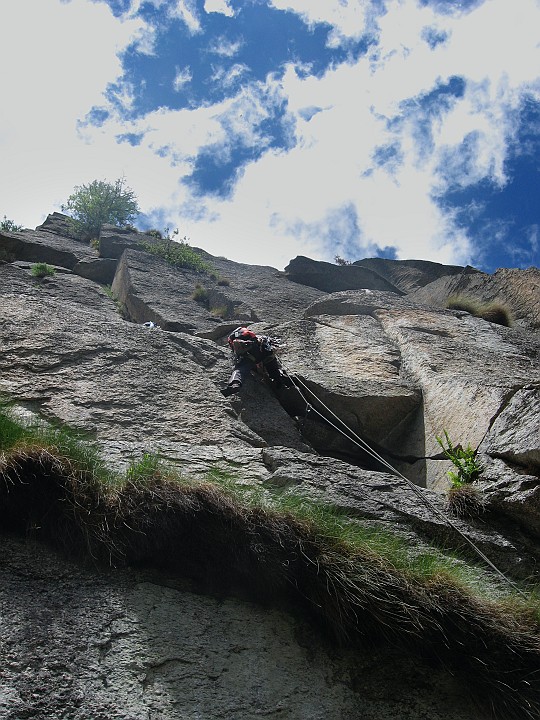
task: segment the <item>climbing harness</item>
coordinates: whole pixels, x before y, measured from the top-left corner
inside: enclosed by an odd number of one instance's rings
[[[364,451],[405,482],[423,504],[437,517],[459,534],[484,562],[508,584],[516,591],[525,597],[525,593],[498,568],[473,541],[469,538],[422,493],[420,488],[395,468],[358,435],[342,420],[295,374],[290,374],[280,361],[281,370],[290,381],[306,404],[306,415],[312,412],[316,414],[347,439]],[[299,386],[309,393],[342,427],[338,426],[316,408],[306,397]]]

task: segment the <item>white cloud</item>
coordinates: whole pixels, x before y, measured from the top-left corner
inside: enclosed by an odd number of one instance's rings
[[[230,17],[234,16],[234,12],[227,1],[228,0],[205,0],[204,7],[205,12],[210,13],[218,13],[223,14]]]
[[[0,24],[3,30],[0,46],[0,66],[5,69],[0,76],[0,95],[3,107],[0,116],[0,138],[3,170],[0,174],[0,195],[5,213],[24,224],[33,225],[41,221],[44,214],[66,198],[76,184],[103,175],[102,159],[77,136],[77,121],[85,116],[92,105],[103,105],[103,92],[108,82],[118,76],[121,70],[118,54],[142,29],[141,21],[115,19],[107,6],[78,0],[63,4],[57,0],[3,0],[0,9]],[[115,166],[112,173],[115,178],[122,174],[122,148],[115,148],[109,164]]]
[[[334,27],[333,42],[337,42],[339,38],[346,38],[357,37],[366,31],[369,18],[372,14],[370,10],[370,3],[366,2],[361,3],[356,0],[271,0],[271,4],[278,9],[291,11],[297,13],[309,24],[325,22]]]
[[[191,71],[189,67],[179,68],[177,66],[175,77],[173,81],[173,87],[176,93],[184,88],[192,79],[192,75]]]
[[[219,66],[215,68],[211,79],[214,83],[218,84],[223,88],[228,88],[236,84],[239,79],[247,73],[249,72],[249,68],[245,64],[237,63],[230,67],[226,68]]]
[[[208,48],[208,52],[224,57],[230,58],[235,56],[239,51],[243,45],[243,40],[231,40],[223,36],[213,40]]]
[[[170,13],[171,17],[177,17],[184,22],[192,34],[198,34],[201,30],[201,25],[200,18],[198,13],[196,0],[176,0],[175,6],[171,9]],[[150,1],[155,3],[155,0]]]
[[[434,192],[444,190],[444,182],[470,183],[486,177],[504,183],[504,163],[513,115],[524,93],[534,86],[540,61],[536,32],[540,10],[533,0],[524,0],[516,17],[504,1],[492,0],[467,15],[438,17],[433,10],[405,0],[390,7],[380,23],[379,44],[368,60],[361,60],[354,66],[342,65],[320,78],[298,77],[291,67],[283,80],[283,91],[296,118],[296,147],[288,153],[270,153],[248,167],[237,185],[232,203],[209,202],[220,223],[204,228],[209,237],[220,231],[233,233],[233,218],[239,221],[241,207],[258,227],[257,256],[284,262],[287,255],[299,252],[319,256],[324,255],[329,220],[344,206],[355,207],[359,225],[358,248],[395,245],[401,258],[420,257],[441,262],[466,263],[470,256],[469,240],[463,231],[453,225],[453,215],[443,212],[433,200]],[[404,122],[402,102],[428,92],[455,75],[466,78],[464,98],[455,98],[449,110],[430,120],[431,147],[419,146],[414,106],[406,110],[410,117]],[[390,171],[375,167],[371,157],[375,147],[398,142],[402,156]],[[462,154],[462,143],[473,136],[468,164],[457,167],[453,178],[442,178],[438,172],[442,161]],[[447,39],[432,49],[424,40],[426,27],[436,27]],[[324,108],[305,121],[305,107]],[[245,257],[250,260],[255,255],[246,236]],[[402,118],[396,126],[388,126],[386,119]],[[236,232],[237,244],[242,244],[240,232]],[[306,13],[313,5],[303,4]]]
[[[130,0],[130,8],[125,13],[133,18],[145,4],[151,4],[159,11],[163,12],[166,19],[177,18],[184,22],[192,34],[196,34],[200,32],[201,26],[197,5],[197,0],[173,0],[172,4],[170,0]]]
[[[438,18],[429,7],[419,8],[413,0],[405,0],[380,20],[381,33],[375,59],[374,72],[377,78],[377,111],[391,117],[400,114],[400,102],[432,89],[438,79],[445,82],[451,75],[466,78],[466,96],[434,128],[436,146],[453,145],[457,147],[471,132],[479,135],[477,176],[487,174],[499,183],[504,180],[503,168],[508,136],[512,134],[512,110],[518,107],[524,92],[537,81],[540,56],[537,29],[540,12],[536,0],[523,0],[517,4],[509,4],[502,0],[490,0],[466,15]],[[448,33],[447,41],[431,50],[427,44],[419,44],[418,40],[423,28],[435,22]]]
[[[297,11],[309,22],[327,21],[335,25],[334,37],[359,37],[367,28],[377,40],[366,57],[330,69],[322,77],[311,77],[290,66],[283,77],[269,76],[265,83],[248,83],[233,97],[216,104],[181,110],[159,109],[126,123],[112,112],[100,127],[79,125],[93,106],[108,107],[102,92],[122,73],[118,54],[136,39],[139,52],[159,52],[152,29],[133,17],[137,3],[121,18],[115,18],[105,4],[78,0],[1,0],[0,22],[5,30],[0,47],[1,66],[11,70],[0,75],[0,142],[4,171],[0,176],[1,214],[32,227],[67,198],[74,186],[96,178],[114,179],[124,174],[145,212],[154,212],[210,252],[240,260],[283,267],[297,253],[327,259],[357,243],[358,253],[373,252],[375,247],[396,246],[401,258],[415,257],[460,264],[469,259],[469,240],[432,199],[450,183],[465,185],[486,177],[504,184],[504,163],[516,112],[525,93],[539,92],[540,52],[537,33],[540,11],[537,0],[488,0],[468,13],[443,15],[412,0],[395,0],[378,19],[368,4],[338,0],[272,0],[275,7]],[[233,142],[266,148],[269,142],[257,127],[281,101],[286,101],[294,147],[288,151],[272,149],[245,167],[229,199],[194,197],[181,179],[191,174],[197,154],[203,147],[227,154]],[[435,117],[425,113],[418,99],[455,75],[464,78],[466,90]],[[195,2],[178,2],[171,11],[204,40]],[[246,82],[249,68],[239,64],[221,76],[222,82]],[[173,88],[179,90],[191,81],[190,69],[178,66]],[[378,147],[396,147],[394,160],[384,165],[374,154]],[[226,0],[206,0],[205,11],[228,13]],[[115,138],[128,132],[143,136],[136,148]],[[217,49],[229,58],[238,51],[234,41],[222,42]],[[432,47],[426,41],[426,27],[446,39]],[[119,93],[128,108],[135,90],[125,83]],[[419,121],[423,122],[431,143],[419,139]],[[20,52],[23,37],[31,55]],[[152,0],[153,4],[165,10],[163,0]],[[335,240],[337,251],[328,246],[329,237]]]

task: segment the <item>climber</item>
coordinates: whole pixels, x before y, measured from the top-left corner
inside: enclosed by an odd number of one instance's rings
[[[228,335],[228,343],[234,354],[234,360],[235,366],[227,387],[221,391],[223,395],[228,396],[238,392],[251,371],[259,365],[267,372],[274,388],[291,387],[288,378],[281,371],[279,362],[275,355],[271,337],[264,335],[258,335],[245,327],[238,327]]]

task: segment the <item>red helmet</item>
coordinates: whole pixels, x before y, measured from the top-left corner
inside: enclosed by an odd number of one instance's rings
[[[239,327],[229,334],[228,338],[228,342],[231,347],[233,347],[233,341],[238,340],[251,341],[256,340],[257,337],[255,333],[245,327]]]

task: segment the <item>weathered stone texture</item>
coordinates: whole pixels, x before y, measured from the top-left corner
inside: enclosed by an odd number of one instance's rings
[[[200,479],[215,474],[258,485],[267,493],[299,492],[329,502],[354,519],[393,530],[422,551],[432,540],[463,549],[463,533],[515,578],[527,576],[538,560],[540,432],[540,354],[537,336],[528,327],[535,322],[534,271],[499,271],[495,276],[414,262],[399,266],[387,261],[334,268],[326,286],[320,284],[330,264],[307,262],[308,271],[319,277],[316,287],[268,267],[254,267],[201,253],[214,269],[213,276],[174,268],[138,247],[142,234],[105,227],[101,239],[101,257],[85,245],[62,235],[66,216],[50,217],[39,230],[0,236],[0,391],[16,401],[20,410],[79,428],[94,438],[115,471],[145,452],[158,452],[181,472]],[[292,618],[236,600],[202,597],[163,578],[88,572],[5,540],[0,563],[2,582],[0,709],[8,720],[117,720],[221,718],[248,720],[255,717],[384,720],[388,718],[478,720],[480,716],[463,705],[449,676],[423,671],[401,652],[374,650],[356,658],[357,668],[328,651]],[[225,335],[240,323],[282,339],[282,363],[301,388],[273,393],[260,375],[250,377],[239,395],[227,399],[221,394],[232,368]],[[482,486],[487,512],[479,521],[447,523],[444,494],[449,465],[435,439],[446,430],[454,443],[471,444],[485,465]],[[425,304],[457,283],[476,288],[501,288],[503,280],[524,327],[499,327],[465,313]],[[399,472],[426,488],[415,488],[338,432],[340,418]],[[58,266],[56,276],[39,281],[31,277],[30,264],[39,260]],[[328,293],[325,289],[369,278],[370,288]],[[197,282],[207,291],[207,305],[192,298]],[[112,293],[101,285],[114,274]],[[142,326],[152,320],[159,328]]]
[[[305,307],[324,294],[319,291],[293,284],[281,273],[270,267],[245,265],[220,258],[213,258],[204,253],[200,254],[211,265],[212,272],[203,274],[192,270],[173,267],[160,258],[142,251],[127,248],[123,253],[113,285],[113,291],[126,306],[129,313],[137,322],[154,321],[164,329],[198,333],[204,336],[217,338],[225,335],[240,324],[252,323],[262,319],[266,322],[280,322],[302,313]],[[193,298],[196,289],[204,290],[207,300],[197,303]]]
[[[521,465],[532,468],[540,469],[540,387],[528,387],[518,390],[494,422],[480,446],[479,450],[493,457],[500,457]]]
[[[484,273],[465,274],[443,277],[426,286],[411,293],[411,299],[432,305],[445,306],[449,298],[453,296],[459,296],[476,299],[482,302],[500,302],[508,307],[514,319],[518,324],[538,330],[540,326],[540,272],[538,268],[532,267],[526,270],[510,269],[499,269],[492,276]]]
[[[208,597],[155,576],[120,572],[98,573],[73,565],[40,547],[4,538],[0,555],[0,665],[0,715],[6,720],[145,720],[156,717],[165,720],[251,720],[257,717],[296,720],[393,720],[404,713],[412,720],[479,720],[462,698],[461,689],[448,673],[423,667],[418,660],[404,658],[390,649],[371,649],[354,657],[326,650],[314,631],[285,614],[240,600]]]
[[[89,247],[73,239],[48,232],[42,232],[38,230],[24,230],[20,232],[6,232],[0,233],[0,260],[11,262],[18,260],[33,262],[42,262],[67,268],[72,270],[79,262],[91,260],[96,257],[96,253]]]
[[[400,359],[396,348],[383,333],[378,322],[370,317],[349,315],[336,317],[318,315],[306,320],[291,322],[273,328],[286,345],[280,357],[287,371],[299,375],[316,397],[321,400],[356,432],[372,441],[381,442],[389,432],[420,404],[421,396],[416,388],[401,379],[399,371]],[[308,392],[306,396],[317,410],[323,409]]]
[[[59,275],[43,283],[34,282],[26,271],[9,265],[0,267],[3,284],[3,320],[0,325],[2,390],[44,413],[46,417],[59,418],[73,426],[90,432],[103,444],[115,442],[117,448],[125,445],[124,457],[136,447],[143,451],[151,448],[171,454],[177,445],[226,445],[241,441],[258,447],[267,442],[230,412],[230,403],[217,390],[230,373],[228,351],[211,341],[181,334],[150,330],[138,324],[125,322],[118,314],[114,302],[96,285],[75,276]],[[267,431],[282,444],[302,445],[291,419],[266,389],[267,401],[281,417],[261,416],[258,426],[263,434]]]
[[[303,285],[307,285],[329,293],[347,290],[353,290],[364,288],[375,290],[394,292],[401,296],[402,291],[375,271],[357,264],[340,266],[325,262],[315,261],[302,256],[298,256],[288,264],[285,270],[288,278],[292,281]]]
[[[394,260],[382,258],[369,258],[356,261],[354,265],[368,268],[387,280],[394,286],[403,292],[408,293],[425,286],[442,277],[476,273],[480,272],[471,267],[451,266],[423,260]]]

